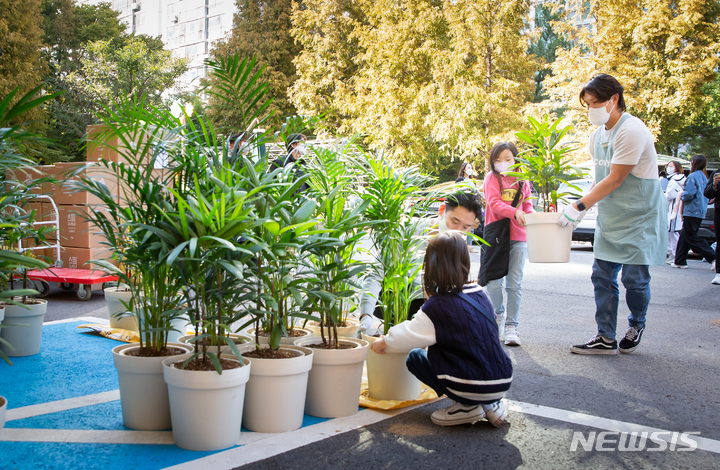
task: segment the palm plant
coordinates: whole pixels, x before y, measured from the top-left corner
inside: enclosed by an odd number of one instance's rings
[[[341,143],[338,149],[315,147],[308,168],[311,194],[319,203],[317,216],[320,220],[321,230],[308,237],[301,251],[309,254],[314,275],[307,293],[313,310],[320,314],[320,329],[323,343],[338,348],[338,336],[337,327],[344,325],[361,288],[357,281],[358,276],[365,271],[366,265],[352,258],[360,240],[373,222],[365,219],[364,215],[370,203],[355,197],[355,186],[360,176],[358,169],[352,162],[352,156],[358,151],[352,139],[346,143]],[[325,338],[326,326],[329,338]]]
[[[0,302],[17,305],[27,304],[27,296],[38,295],[36,290],[27,288],[27,269],[38,268],[46,268],[50,266],[44,261],[20,254],[17,249],[17,240],[24,238],[34,238],[39,241],[44,240],[44,230],[36,230],[31,227],[36,215],[23,209],[33,189],[38,187],[44,181],[35,178],[22,182],[6,180],[7,173],[30,168],[33,162],[22,155],[20,151],[24,144],[43,139],[23,128],[22,115],[28,111],[41,105],[57,97],[58,93],[35,97],[40,92],[42,85],[29,91],[13,103],[19,89],[13,90],[0,100],[0,182],[0,258]],[[12,289],[13,280],[19,271],[23,274],[23,289]],[[9,358],[0,349],[0,358],[11,364]],[[7,342],[0,337],[0,342],[8,346]],[[17,297],[22,297],[21,302],[13,300]]]
[[[382,291],[379,303],[383,310],[385,335],[393,325],[406,321],[411,301],[422,296],[421,288],[413,283],[423,267],[418,253],[425,241],[425,236],[419,232],[424,223],[421,218],[415,216],[416,207],[412,203],[419,195],[421,188],[429,182],[430,178],[420,173],[416,167],[403,169],[396,166],[383,155],[366,155],[364,162],[368,170],[368,180],[363,197],[369,204],[366,215],[368,219],[378,221],[374,226],[372,237],[376,260],[373,269],[376,276],[381,279]]]
[[[551,123],[547,114],[541,122],[529,116],[528,120],[532,130],[516,132],[516,136],[530,147],[518,154],[517,163],[513,168],[517,171],[508,172],[507,175],[532,182],[533,186],[537,191],[545,212],[549,212],[551,208],[556,209],[558,200],[563,201],[566,196],[577,196],[577,194],[566,192],[556,192],[562,182],[566,183],[568,187],[580,191],[578,187],[568,182],[575,179],[583,178],[583,170],[571,164],[570,152],[576,151],[575,142],[567,142],[563,140],[573,127],[568,125],[560,128],[561,118]]]
[[[133,295],[126,312],[118,315],[137,315],[141,348],[146,348],[151,355],[162,355],[167,343],[172,321],[184,313],[180,307],[180,286],[175,281],[178,273],[166,263],[169,250],[168,243],[153,231],[165,212],[173,209],[175,202],[169,189],[173,184],[173,169],[163,172],[153,171],[155,160],[177,144],[181,123],[168,112],[149,105],[142,99],[121,99],[105,108],[104,129],[98,136],[100,142],[118,142],[114,150],[122,155],[118,162],[105,160],[99,162],[108,174],[120,182],[120,196],[111,192],[103,180],[82,176],[75,187],[93,195],[101,201],[102,210],[89,211],[85,216],[102,234],[114,260],[121,265],[122,269],[107,261],[93,261],[92,263],[118,275],[123,283],[129,287]],[[176,163],[171,160],[170,165],[175,168]]]

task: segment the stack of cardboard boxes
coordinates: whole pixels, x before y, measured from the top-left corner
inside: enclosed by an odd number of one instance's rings
[[[88,222],[84,216],[89,211],[104,210],[100,200],[85,192],[74,191],[73,184],[84,176],[103,182],[118,201],[121,201],[122,182],[103,165],[98,162],[102,159],[118,163],[127,161],[124,155],[126,151],[120,139],[115,137],[108,139],[104,133],[107,127],[103,125],[88,125],[87,163],[57,163],[56,165],[38,166],[20,171],[8,173],[7,178],[23,181],[43,177],[53,177],[59,183],[46,183],[34,192],[49,195],[54,200],[59,212],[59,232],[46,237],[51,244],[55,241],[55,236],[59,236],[63,268],[89,268],[87,261],[94,260],[109,259],[110,255],[107,246],[102,243],[104,238],[94,226]],[[37,202],[29,202],[29,210],[35,209],[39,212],[36,220],[50,220],[53,212],[51,203]],[[55,257],[51,250],[37,250],[34,254],[47,256],[53,262]]]

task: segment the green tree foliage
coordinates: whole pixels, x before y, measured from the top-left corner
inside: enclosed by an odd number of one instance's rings
[[[565,48],[570,47],[570,43],[565,37],[558,34],[552,24],[563,19],[563,12],[564,2],[558,4],[557,0],[552,1],[538,2],[535,6],[534,13],[534,17],[536,32],[536,36],[532,42],[529,51],[543,61],[545,66],[535,73],[535,89],[533,102],[538,103],[548,98],[548,94],[543,90],[543,83],[546,77],[552,73],[551,64],[556,60],[556,50],[561,47]]]
[[[565,23],[555,24],[573,43],[573,47],[561,51],[552,67],[554,76],[547,79],[549,96],[559,104],[573,107],[565,115],[580,121],[585,119],[577,97],[582,85],[596,73],[604,72],[615,76],[625,87],[628,110],[645,121],[657,138],[658,150],[673,154],[685,136],[683,129],[702,120],[713,99],[704,89],[704,85],[713,80],[720,61],[720,3],[716,0],[609,0],[584,2],[576,0],[569,3],[571,14]]]
[[[50,68],[47,80],[48,90],[64,92],[63,97],[48,104],[48,136],[54,139],[57,143],[56,147],[44,149],[42,153],[44,162],[51,163],[57,161],[81,161],[85,159],[82,141],[87,126],[93,122],[95,110],[84,93],[68,80],[68,75],[81,69],[85,45],[93,41],[121,41],[125,27],[118,19],[118,12],[112,9],[109,3],[101,3],[97,5],[79,5],[73,0],[42,0],[44,53]]]
[[[338,131],[364,133],[371,148],[384,148],[403,161],[417,163],[430,171],[453,152],[463,155],[481,154],[497,139],[522,121],[521,109],[532,97],[533,86],[532,75],[539,65],[527,52],[527,39],[522,34],[530,2],[519,0],[505,2],[450,0],[395,1],[385,0],[309,0],[294,8],[294,35],[304,49],[296,60],[299,76],[291,91],[291,98],[302,114],[327,114],[329,121]]]
[[[267,112],[274,114],[269,124],[279,125],[284,117],[296,114],[295,107],[288,98],[288,87],[298,78],[293,60],[302,48],[290,35],[291,24],[292,0],[236,0],[238,10],[235,14],[232,35],[225,40],[217,43],[211,53],[213,60],[218,61],[237,54],[241,57],[257,57],[257,64],[253,70],[254,73],[264,67],[263,80],[267,82],[269,91],[268,97],[274,99]],[[210,99],[214,111],[210,114],[214,122],[223,126],[239,130],[240,121],[236,110],[225,102]]]
[[[0,96],[7,96],[13,89],[20,87],[18,97],[39,85],[46,71],[46,64],[40,53],[42,46],[41,40],[42,34],[40,8],[40,0],[0,0]],[[33,120],[43,115],[40,108],[32,108],[29,115],[22,117],[26,121]]]

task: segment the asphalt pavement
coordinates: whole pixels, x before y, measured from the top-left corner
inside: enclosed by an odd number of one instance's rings
[[[609,356],[580,356],[569,353],[570,345],[584,342],[596,333],[593,292],[590,278],[593,255],[589,245],[574,245],[569,264],[526,264],[519,329],[522,347],[505,347],[514,364],[514,383],[508,395],[512,409],[506,424],[496,430],[486,422],[443,428],[430,423],[431,411],[450,404],[446,398],[389,418],[304,445],[284,453],[268,452],[268,457],[238,468],[276,469],[375,468],[527,468],[540,469],[605,468],[720,469],[720,286],[710,285],[713,275],[708,264],[691,257],[687,271],[664,266],[650,267],[652,296],[643,343],[634,354]],[[108,318],[102,293],[97,290],[89,301],[81,302],[54,286],[48,298],[54,303],[45,321],[86,316]],[[635,452],[618,450],[628,438],[619,432],[637,432],[636,447],[645,431],[648,440]],[[628,313],[622,286],[617,336],[625,333]],[[680,433],[684,433],[700,447],[694,451]],[[654,442],[652,432],[669,431]],[[575,435],[575,450],[570,450]]]

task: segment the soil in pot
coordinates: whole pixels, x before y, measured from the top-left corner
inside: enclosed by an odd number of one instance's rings
[[[279,349],[275,350],[269,348],[265,348],[257,350],[242,353],[243,357],[255,358],[262,359],[287,359],[297,357],[297,354],[286,350]]]
[[[187,353],[187,351],[183,349],[177,348],[164,348],[158,352],[157,352],[151,348],[145,347],[130,350],[124,353],[126,356],[143,357],[165,357],[178,355]]]
[[[195,371],[216,371],[215,367],[212,361],[209,360],[203,361],[199,356],[191,361],[184,367],[182,367],[182,363],[177,363],[172,366],[182,370]],[[239,362],[221,358],[219,360],[222,370],[229,370],[236,369],[244,365]]]
[[[293,338],[297,338],[305,336],[309,335],[308,334],[308,332],[304,330],[295,328],[289,331],[288,332],[288,337]],[[271,336],[271,332],[267,332],[261,329],[258,333],[259,336],[264,337],[269,337]]]
[[[305,344],[302,346],[315,349],[322,349],[329,350],[334,349],[338,350],[349,349],[353,349],[360,346],[356,344],[352,344],[342,343],[336,346],[328,343],[326,344],[321,343],[317,344]]]

